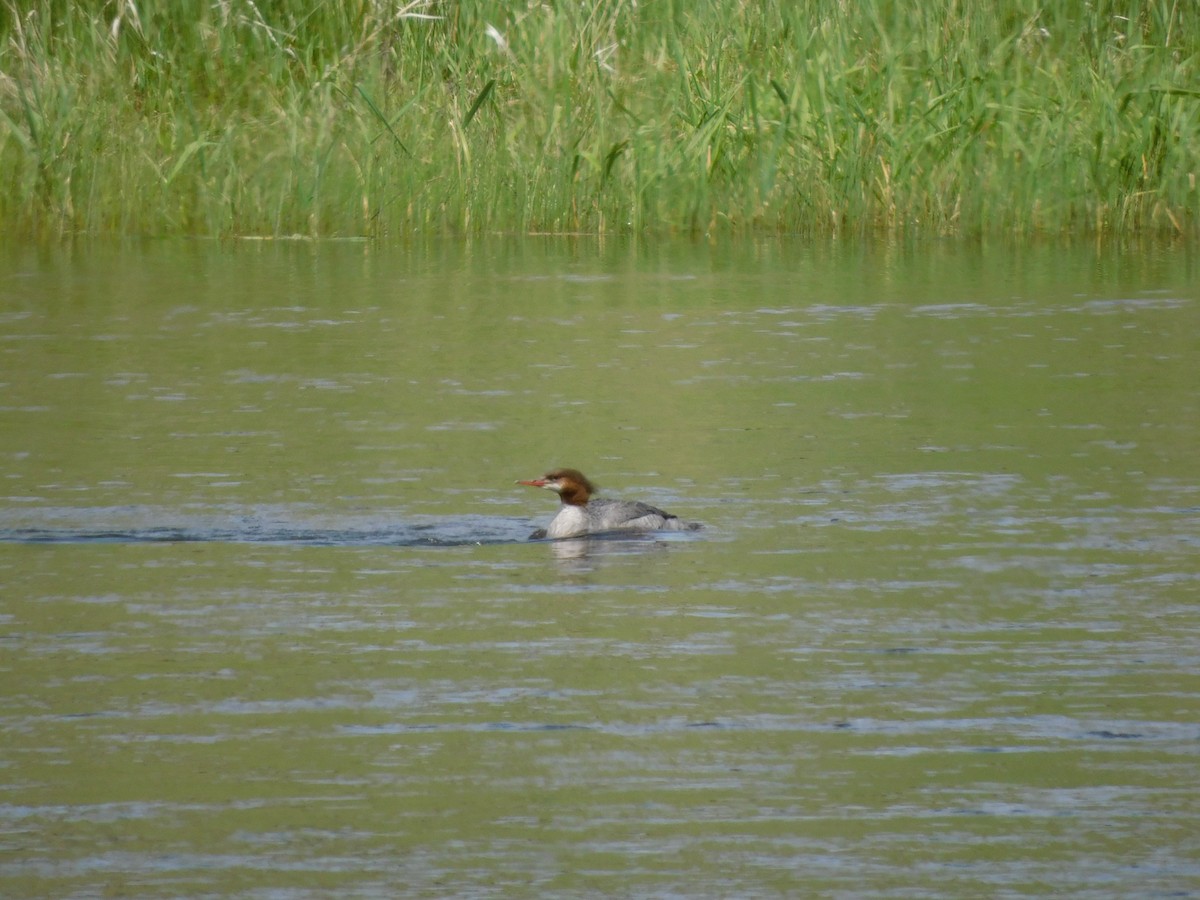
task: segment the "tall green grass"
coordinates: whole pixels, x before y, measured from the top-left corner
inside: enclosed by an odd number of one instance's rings
[[[1090,3],[840,0],[544,0],[326,0],[302,5],[280,0],[6,0],[0,12],[0,229],[10,234],[394,235],[418,232],[707,232],[729,230],[808,232],[1172,232],[1195,236],[1200,228],[1200,16],[1190,0],[1094,0]]]

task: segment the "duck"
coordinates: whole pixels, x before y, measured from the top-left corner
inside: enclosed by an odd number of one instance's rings
[[[539,529],[531,535],[531,539],[557,539],[615,532],[674,532],[699,530],[700,523],[686,522],[673,514],[641,501],[593,498],[598,489],[582,472],[573,468],[556,468],[539,478],[516,481],[517,484],[556,492],[560,498],[561,508],[545,529]]]

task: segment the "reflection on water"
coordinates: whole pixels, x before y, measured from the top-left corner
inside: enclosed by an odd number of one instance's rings
[[[373,245],[6,247],[0,274],[0,661],[4,739],[0,892],[7,895],[682,896],[1194,896],[1197,883],[1200,583],[1200,386],[1193,374],[1200,305],[1191,250],[1173,247],[732,244],[728,246],[499,239],[390,248]],[[548,511],[511,482],[558,465],[579,466],[607,487],[706,523],[700,533],[529,542]]]
[[[668,552],[673,545],[702,539],[694,533],[664,532],[660,533],[630,534],[610,533],[586,537],[558,539],[540,542],[546,546],[554,559],[566,563],[580,563],[587,561],[586,565],[564,566],[562,571],[589,570],[593,561],[611,556]]]

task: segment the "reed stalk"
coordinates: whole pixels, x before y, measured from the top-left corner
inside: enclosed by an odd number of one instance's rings
[[[1195,237],[1200,227],[1200,16],[1183,0],[1097,0],[1089,4],[998,3],[787,0],[684,2],[677,0],[505,3],[498,0],[354,0],[292,4],[277,0],[7,1],[0,11],[0,231],[10,234],[373,235],[491,231],[518,232],[1061,233],[1167,232]]]

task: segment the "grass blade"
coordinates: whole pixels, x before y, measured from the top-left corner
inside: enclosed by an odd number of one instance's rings
[[[487,82],[483,89],[479,92],[463,120],[463,128],[465,129],[471,122],[483,104],[488,98],[494,90],[497,81],[493,79]]]

